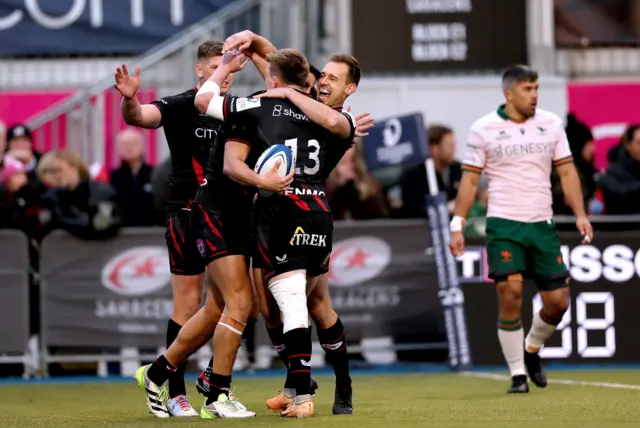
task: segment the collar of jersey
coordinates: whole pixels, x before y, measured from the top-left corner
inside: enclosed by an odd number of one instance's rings
[[[520,124],[524,123],[529,119],[526,119],[520,122],[514,120],[510,117],[508,116],[504,110],[506,104],[503,104],[498,107],[497,112],[497,113],[500,117],[506,121],[511,121],[511,122]]]

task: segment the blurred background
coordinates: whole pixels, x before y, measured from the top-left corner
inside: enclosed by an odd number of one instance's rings
[[[640,297],[638,238],[640,203],[640,0],[153,0],[0,0],[0,273],[0,363],[0,374],[127,374],[164,345],[164,324],[171,312],[168,263],[163,245],[164,206],[170,163],[163,131],[129,129],[120,116],[120,96],[113,88],[116,66],[142,67],[139,100],[144,103],[194,87],[195,48],[205,39],[221,39],[247,28],[268,38],[278,47],[298,48],[320,69],[332,53],[351,53],[361,61],[363,78],[357,92],[348,102],[354,112],[369,112],[376,120],[376,130],[347,153],[326,183],[331,206],[337,221],[331,279],[333,303],[345,323],[355,364],[386,364],[415,361],[452,364],[452,340],[470,348],[469,357],[477,365],[503,365],[494,329],[496,304],[492,285],[485,286],[484,223],[488,194],[484,180],[468,222],[469,251],[456,261],[462,296],[464,340],[447,325],[434,243],[425,198],[429,192],[424,159],[433,159],[438,187],[451,213],[461,175],[460,165],[470,124],[502,103],[500,70],[513,63],[527,63],[541,72],[540,107],[562,116],[582,182],[586,206],[593,217],[598,237],[593,245],[580,245],[558,179],[553,179],[554,210],[563,238],[565,258],[575,282],[572,310],[546,351],[546,358],[573,361],[637,361],[640,349],[633,338],[634,302]],[[276,360],[262,327],[238,361],[237,370],[269,368]],[[232,93],[244,96],[264,86],[256,70],[248,68],[236,77]],[[531,293],[522,319],[529,319],[539,297]],[[211,350],[205,348],[193,361],[206,364]],[[323,365],[323,352],[316,352],[314,365]]]

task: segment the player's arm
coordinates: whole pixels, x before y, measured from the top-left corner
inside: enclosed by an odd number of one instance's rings
[[[235,48],[239,49],[252,61],[262,77],[266,80],[269,63],[266,58],[270,54],[277,51],[276,47],[267,39],[249,30],[246,30],[228,37],[224,44],[223,51],[226,52]]]
[[[125,64],[116,69],[115,78],[115,87],[123,97],[121,104],[121,113],[124,121],[129,125],[138,127],[155,129],[161,126],[162,118],[161,111],[155,106],[151,104],[141,105],[137,98],[137,92],[139,88],[140,67],[136,67],[134,74],[130,75]]]
[[[278,192],[283,192],[288,188],[293,179],[293,174],[284,177],[277,174],[277,170],[280,166],[278,162],[272,171],[262,176],[259,175],[255,172],[246,164],[246,160],[252,148],[246,142],[232,139],[228,139],[225,146],[223,173],[233,180],[243,185],[256,187],[262,189]]]
[[[223,59],[220,65],[213,74],[201,87],[196,95],[194,103],[198,111],[219,120],[223,121],[227,119],[228,115],[226,109],[232,102],[235,98],[222,96],[220,89],[222,83],[230,74],[241,70],[247,64],[247,57],[238,51],[230,51],[224,54]]]
[[[454,256],[462,255],[464,248],[464,239],[462,233],[466,219],[473,204],[476,198],[479,183],[486,160],[485,148],[485,144],[479,132],[472,128],[467,141],[467,155],[462,167],[463,172],[455,202],[455,206],[450,226],[451,237],[450,242],[450,250]]]

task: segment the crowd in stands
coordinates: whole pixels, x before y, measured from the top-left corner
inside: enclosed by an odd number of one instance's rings
[[[63,229],[83,239],[105,238],[116,234],[120,227],[165,225],[164,208],[172,164],[169,158],[154,168],[146,163],[143,136],[137,130],[125,129],[116,136],[115,146],[121,165],[109,173],[92,171],[77,154],[67,151],[54,151],[42,154],[34,151],[31,130],[26,126],[19,124],[8,128],[0,127],[0,228],[22,229],[32,239],[34,255],[44,235],[54,229]],[[330,205],[336,219],[426,218],[425,197],[429,192],[424,164],[395,170],[369,172],[364,160],[364,141],[358,140],[337,166],[326,183]],[[567,119],[566,130],[576,166],[581,177],[586,207],[591,214],[640,214],[640,125],[631,125],[608,154],[608,167],[599,172],[594,165],[595,144],[590,129],[570,113]],[[434,161],[439,189],[445,192],[452,212],[461,176],[461,166],[454,156],[456,152],[456,136],[450,127],[433,124],[427,131],[431,155]],[[553,176],[552,181],[554,212],[558,214],[572,214],[561,191],[560,180]],[[487,183],[483,177],[477,199],[469,218],[481,218],[485,216],[488,196]],[[482,234],[482,230],[470,227],[468,232]]]

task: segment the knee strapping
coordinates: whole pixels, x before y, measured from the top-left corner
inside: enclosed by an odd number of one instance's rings
[[[281,313],[284,326],[284,333],[297,328],[308,328],[309,326],[306,292],[306,278],[304,274],[300,273],[277,281],[269,285],[269,289],[277,303]]]

